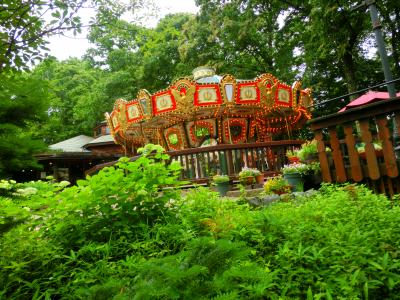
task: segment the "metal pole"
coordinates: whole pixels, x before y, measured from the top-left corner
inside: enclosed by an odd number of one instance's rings
[[[368,6],[370,13],[372,24],[375,35],[377,45],[380,56],[386,83],[387,81],[387,89],[389,93],[390,98],[396,97],[396,93],[395,88],[393,84],[388,82],[392,81],[392,76],[388,60],[384,41],[381,29],[381,24],[379,20],[377,9],[375,5],[375,0],[368,0],[364,2]]]
[[[391,83],[392,79],[392,76],[388,60],[384,41],[381,29],[381,24],[379,20],[377,9],[375,5],[375,0],[364,0],[361,4],[356,6],[351,10],[354,10],[367,6],[369,10],[372,24],[381,61],[386,83],[387,88],[390,98],[395,98],[396,94],[395,87],[393,83]],[[396,150],[399,146],[397,146],[399,142],[399,136],[398,136],[396,120],[393,117],[393,144]],[[396,153],[397,156],[400,157],[400,153]]]

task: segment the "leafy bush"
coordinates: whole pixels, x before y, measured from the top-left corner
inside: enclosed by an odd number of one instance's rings
[[[298,174],[303,175],[307,173],[308,171],[308,165],[303,163],[296,163],[292,164],[286,165],[281,169],[282,174]]]
[[[222,183],[229,182],[230,179],[228,175],[214,175],[213,178],[213,182],[216,183]]]
[[[318,154],[317,146],[317,142],[314,138],[314,140],[307,142],[301,145],[301,147],[297,154],[299,158],[303,161],[305,161]]]
[[[257,176],[261,174],[261,173],[258,169],[254,168],[252,168],[244,167],[239,173],[239,178],[244,178],[253,176]]]
[[[179,166],[171,164],[161,149],[149,146],[142,157],[133,163],[123,158],[118,164],[82,181],[76,186],[62,189],[54,183],[30,183],[38,192],[21,198],[2,199],[1,213],[20,221],[7,228],[3,227],[0,239],[0,298],[13,299],[244,299],[397,299],[400,292],[400,233],[397,228],[400,221],[400,207],[394,206],[383,196],[374,194],[363,186],[351,185],[340,186],[324,185],[315,195],[290,202],[275,203],[262,209],[252,209],[246,204],[219,198],[218,194],[206,188],[197,188],[182,195],[177,191]]]
[[[290,150],[290,149],[286,151],[286,157],[289,158],[298,157],[298,151],[300,150]]]
[[[264,186],[264,192],[265,190],[266,194],[280,193],[289,193],[291,190],[289,185],[287,181],[281,176],[270,177],[265,183]]]

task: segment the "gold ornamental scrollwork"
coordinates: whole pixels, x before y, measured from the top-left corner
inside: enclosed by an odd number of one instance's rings
[[[275,96],[277,87],[279,83],[279,82],[275,77],[270,74],[264,74],[258,77],[259,83],[258,81],[257,85],[260,91],[260,103],[268,107],[268,108],[272,107],[275,103]]]
[[[115,136],[115,134],[114,127],[112,123],[110,114],[106,112],[104,115],[105,115],[105,117],[109,130],[110,128],[110,133],[116,143],[118,144],[118,142]]]
[[[301,96],[301,89],[302,85],[300,81],[297,81],[293,84],[292,89],[292,106],[293,108],[297,108],[299,105],[300,100]]]
[[[126,107],[127,101],[126,101],[123,99],[117,99],[114,106],[114,111],[116,112],[116,116],[120,127],[120,129],[124,131],[127,127],[128,123],[126,113]]]
[[[194,104],[194,96],[196,89],[195,85],[190,81],[186,79],[181,79],[176,82],[171,88],[171,92],[174,97],[176,101],[177,107],[177,111],[183,114],[189,115],[189,114],[193,113],[194,107],[193,102]]]

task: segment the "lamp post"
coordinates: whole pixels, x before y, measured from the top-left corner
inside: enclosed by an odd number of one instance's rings
[[[389,93],[390,98],[396,97],[396,93],[395,88],[393,83],[388,83],[393,80],[389,64],[386,50],[381,28],[381,24],[379,20],[377,9],[375,5],[375,0],[365,0],[360,4],[350,10],[355,10],[364,7],[368,7],[370,14],[372,24],[379,53],[381,60],[383,70],[385,79],[387,83],[387,89]]]
[[[375,0],[366,0],[359,4],[350,10],[355,10],[361,8],[367,7],[369,9],[372,25],[375,35],[375,37],[380,57],[385,79],[388,92],[390,98],[396,98],[396,93],[394,84],[389,82],[393,81],[386,50],[381,28],[381,24],[379,20],[378,13],[375,3]],[[398,136],[397,127],[395,119],[393,119],[393,142],[395,147],[397,146],[399,137]]]

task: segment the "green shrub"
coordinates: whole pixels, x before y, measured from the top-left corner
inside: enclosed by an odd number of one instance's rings
[[[363,186],[353,185],[324,185],[316,195],[286,203],[279,202],[264,208],[253,209],[248,205],[221,198],[206,188],[196,188],[181,196],[177,190],[179,166],[171,164],[161,149],[149,146],[142,157],[133,163],[124,159],[114,167],[103,170],[99,174],[79,182],[78,186],[63,188],[54,183],[29,183],[38,191],[25,197],[15,196],[2,200],[1,213],[17,222],[4,229],[0,238],[0,298],[9,299],[329,299],[398,299],[400,292],[400,233],[398,226],[400,219],[400,207],[394,206],[383,196],[374,194]],[[3,225],[9,222],[2,218]]]

